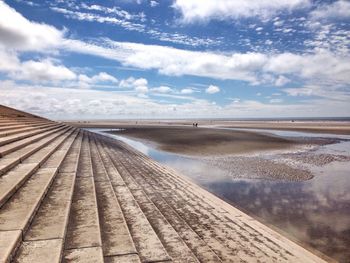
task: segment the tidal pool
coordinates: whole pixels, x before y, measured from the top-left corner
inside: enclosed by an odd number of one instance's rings
[[[159,162],[172,168],[189,177],[204,188],[266,224],[271,226],[303,245],[319,251],[341,262],[350,262],[350,161],[333,161],[325,165],[308,165],[308,169],[316,176],[310,180],[299,182],[281,181],[261,179],[239,179],[231,177],[226,171],[199,159],[161,151],[139,141],[116,135],[104,133],[102,129],[89,129],[91,130],[125,142],[140,151]],[[257,132],[269,132],[277,136],[294,137],[320,137],[346,139],[339,143],[322,146],[315,150],[316,154],[324,154],[350,156],[350,145],[349,136],[340,136],[328,134],[314,134],[302,132],[295,132],[267,130]]]

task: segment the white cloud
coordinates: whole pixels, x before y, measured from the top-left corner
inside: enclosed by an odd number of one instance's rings
[[[57,65],[53,64],[50,60],[37,61],[29,60],[31,61],[26,61],[21,64],[18,70],[11,74],[17,79],[21,79],[28,80],[35,82],[44,82],[68,80],[72,80],[76,78],[76,74],[74,72],[62,65]]]
[[[44,86],[23,86],[13,83],[0,83],[0,101],[6,105],[12,106],[24,110],[52,118],[102,118],[108,116],[111,118],[121,117],[146,116],[150,117],[154,108],[158,112],[162,111],[161,107],[149,100],[110,91],[109,92],[83,89],[78,89],[56,88]],[[14,88],[17,91],[13,92]]]
[[[281,75],[281,76],[278,77],[275,81],[275,85],[279,87],[283,86],[291,81],[291,80]]]
[[[183,88],[185,89],[181,89],[180,92],[182,94],[191,94],[195,92],[195,90],[191,88]]]
[[[125,19],[129,20],[131,19],[135,19],[139,18],[139,15],[130,14],[130,13],[125,10],[123,10],[120,8],[116,6],[112,7],[113,8],[94,4],[92,5],[88,5],[82,2],[81,7],[83,9],[94,11],[101,11],[107,14],[113,14]]]
[[[20,63],[19,59],[17,56],[16,52],[12,51],[8,51],[3,48],[0,47],[0,72],[7,72],[15,70],[17,70],[18,66]]]
[[[150,35],[150,37],[166,42],[175,43],[184,45],[195,46],[212,46],[216,45],[217,46],[221,44],[222,44],[222,40],[221,40],[217,38],[216,39],[207,37],[208,38],[201,38],[187,35],[178,33],[170,33],[164,32],[157,30],[154,28],[146,30],[146,33]]]
[[[239,53],[225,54],[210,52],[191,51],[163,46],[141,44],[104,40],[98,44],[88,44],[78,40],[61,39],[63,33],[53,27],[42,24],[31,22],[2,2],[0,2],[0,10],[11,17],[6,21],[1,20],[1,37],[6,39],[0,43],[6,46],[6,57],[4,51],[0,53],[10,64],[1,63],[1,67],[9,69],[16,61],[16,53],[10,52],[11,48],[22,46],[18,43],[10,44],[7,35],[23,35],[24,43],[31,42],[26,48],[37,48],[42,45],[46,47],[39,50],[44,51],[50,47],[50,43],[54,42],[62,49],[75,52],[94,55],[118,61],[124,66],[130,66],[141,69],[155,69],[162,74],[174,76],[189,75],[219,79],[241,80],[257,84],[267,72],[271,75],[268,81],[279,84],[278,75],[287,74],[310,79],[316,78],[331,81],[348,83],[350,79],[350,60],[348,54],[336,54],[323,49],[318,49],[313,53],[303,54],[283,53],[279,54],[247,53]],[[27,30],[23,31],[17,28],[17,23],[9,24],[8,21],[18,21]],[[61,73],[63,68],[57,68]],[[4,28],[12,30],[3,31]]]
[[[147,86],[136,86],[135,89],[136,92],[140,93],[144,94],[142,93],[147,93],[149,90]]]
[[[52,26],[47,25],[29,21],[14,9],[8,6],[4,1],[0,1],[0,45],[4,46],[8,48],[19,50],[30,51],[32,50],[40,52],[45,51],[50,48],[58,45],[61,41],[63,37],[63,31],[61,31]]]
[[[109,16],[83,12],[73,11],[63,8],[53,7],[50,9],[56,12],[64,14],[67,18],[76,19],[76,20],[94,22],[103,23],[114,24],[122,27],[128,30],[142,32],[144,32],[145,28],[143,24],[131,22],[123,18],[117,18],[113,16]]]
[[[349,105],[350,97],[349,88],[345,88],[344,86],[336,86],[338,85],[333,86],[312,84],[308,84],[301,87],[295,88],[288,88],[281,90],[284,92],[288,95],[291,96],[315,97],[321,98],[327,100],[329,100],[330,106],[333,103],[337,102],[341,102],[348,103],[349,109],[350,107],[350,103]]]
[[[181,13],[184,22],[188,23],[196,21],[207,21],[213,19],[221,20],[228,19],[235,19],[243,17],[256,17],[267,18],[279,12],[286,11],[290,11],[294,9],[306,7],[310,5],[309,0],[281,0],[277,1],[265,0],[252,0],[248,1],[232,0],[218,0],[214,1],[210,0],[175,0],[173,7]]]
[[[217,86],[211,85],[204,91],[209,94],[214,94],[220,92],[220,88]]]
[[[118,61],[124,66],[130,66],[141,69],[156,69],[161,74],[176,76],[189,75],[219,79],[243,80],[255,84],[260,83],[262,77],[267,81],[275,82],[279,75],[286,74],[297,77],[301,77],[307,80],[316,78],[336,82],[348,83],[350,80],[350,59],[348,54],[336,54],[327,50],[322,49],[306,54],[296,54],[287,52],[278,54],[246,53],[220,54],[221,53],[192,51],[163,46],[138,44],[137,43],[119,42],[107,40],[107,43],[99,45],[94,45],[72,40],[67,40],[63,47],[74,52],[84,53],[99,56]],[[270,73],[269,78],[266,78],[266,73]],[[108,45],[108,47],[103,47],[103,45]]]
[[[0,71],[6,74],[10,77],[17,80],[25,80],[35,82],[55,82],[59,81],[72,80],[76,78],[76,74],[71,70],[63,65],[58,64],[49,59],[37,60],[38,61],[30,60],[21,62],[16,52],[10,51],[0,48]]]
[[[350,2],[348,1],[342,0],[338,0],[338,1],[328,4],[324,4],[318,7],[313,11],[310,14],[313,19],[319,19],[336,18],[334,19],[349,18],[350,16]]]
[[[4,2],[0,0],[0,71],[17,80],[28,80],[34,82],[43,82],[72,80],[76,78],[76,74],[71,70],[53,59],[48,58],[44,59],[28,60],[21,61],[19,57],[20,52],[27,51],[34,51],[42,53],[49,52],[56,52],[56,49],[63,40],[64,32],[59,30],[52,26],[47,25],[30,21],[24,17],[14,9],[10,7]]]
[[[145,86],[149,83],[148,82],[145,78],[140,78],[136,79],[133,83],[134,86]]]
[[[325,48],[317,48],[304,54],[300,53],[261,53],[257,52],[245,53],[223,53],[191,51],[164,46],[119,42],[102,39],[96,39],[94,44],[85,43],[81,41],[64,38],[62,31],[50,26],[29,21],[0,0],[0,14],[10,15],[9,19],[5,20],[0,15],[0,71],[13,79],[22,79],[34,81],[36,85],[52,82],[66,81],[71,83],[62,87],[79,87],[79,82],[89,87],[100,82],[119,83],[116,78],[103,72],[91,77],[83,74],[77,75],[73,70],[66,67],[59,60],[40,58],[24,61],[19,60],[21,52],[26,50],[42,52],[51,51],[53,47],[60,50],[93,55],[117,61],[123,65],[146,70],[156,70],[161,74],[176,76],[189,75],[219,79],[243,80],[252,84],[261,82],[279,86],[284,84],[288,81],[284,75],[292,79],[303,79],[308,83],[321,82],[329,84],[318,88],[307,87],[296,89],[288,89],[282,90],[292,96],[309,94],[322,98],[325,104],[327,98],[333,99],[327,102],[331,105],[334,101],[338,108],[332,112],[344,113],[350,106],[341,97],[349,99],[344,87],[350,80],[350,61],[348,52],[335,53]],[[219,116],[228,115],[233,112],[240,112],[239,108],[251,113],[247,107],[251,106],[260,109],[266,113],[275,108],[257,102],[241,101],[233,107],[227,107],[213,106],[205,101],[193,100],[192,104],[180,105],[162,105],[163,107],[176,108],[177,113],[197,115],[194,109],[199,108],[194,103],[198,103],[203,111],[203,115],[212,111]],[[160,106],[146,98],[145,93],[152,92],[146,79],[131,78],[120,81],[119,86],[132,89],[143,96],[142,106],[153,106],[161,113],[168,114],[166,110],[162,111]],[[101,112],[105,105],[107,94],[97,96],[98,93],[78,93],[83,94],[96,95],[96,99],[82,105],[87,106],[92,105]],[[190,88],[179,90],[179,94],[191,94],[194,90]],[[322,105],[317,101],[312,105],[313,109],[322,109]],[[46,92],[37,92],[37,97],[44,96]],[[116,99],[112,104],[124,103]],[[60,103],[61,97],[54,97]],[[57,105],[52,98],[52,106]],[[3,99],[10,100],[1,94]],[[131,115],[137,112],[130,110]],[[19,100],[13,105],[20,104]],[[303,109],[308,108],[303,104]],[[166,96],[171,94],[160,94]],[[17,27],[22,26],[23,30]]]
[[[119,61],[125,66],[130,66],[142,69],[158,69],[159,73],[172,76],[191,75],[216,78],[221,79],[237,79],[252,82],[256,81],[256,71],[260,70],[266,64],[268,57],[260,53],[235,53],[231,55],[226,55],[207,52],[190,51],[186,50],[163,46],[138,44],[125,42],[107,41],[109,47],[105,47],[83,43],[79,41],[67,40],[64,44],[64,48],[76,52],[101,56],[105,58]]]
[[[145,78],[141,78],[135,79],[134,77],[130,77],[126,79],[122,79],[119,83],[119,87],[124,88],[131,88],[138,93],[144,94],[148,92],[149,90],[148,86],[148,82]]]
[[[0,72],[4,73],[9,77],[15,80],[23,80],[35,83],[47,83],[73,87],[90,88],[92,84],[101,83],[118,83],[118,80],[114,77],[104,72],[101,72],[91,77],[89,77],[83,74],[77,75],[75,72],[61,64],[58,60],[48,58],[40,60],[32,60],[20,61],[16,52],[12,51],[7,51],[0,47]],[[145,82],[141,82],[141,84]]]
[[[155,92],[164,93],[169,93],[173,92],[173,89],[169,88],[171,87],[165,86],[159,86],[161,87],[156,87],[151,89],[151,91]]]
[[[85,89],[93,87],[91,86],[98,83],[111,83],[116,84],[119,82],[118,79],[113,76],[112,76],[105,72],[100,72],[100,73],[91,77],[88,76],[84,74],[80,74],[78,77],[78,84],[77,84],[74,82],[70,83],[70,86],[73,87],[77,85],[79,88],[83,88]]]
[[[319,50],[312,54],[298,55],[299,54],[285,53],[271,57],[266,65],[265,64],[264,70],[278,74],[293,74],[308,79],[315,79],[332,80],[336,82],[341,82],[348,83],[350,80],[350,64],[349,55],[340,56],[326,50]]]
[[[317,95],[317,92],[315,93],[313,88],[307,87],[303,87],[301,88],[289,88],[282,90],[286,93],[291,96],[308,96]]]
[[[270,99],[269,102],[272,103],[281,103],[284,101],[281,99]]]
[[[100,72],[99,74],[92,77],[92,81],[96,83],[97,82],[107,82],[118,83],[118,80],[113,76],[112,76],[105,72]]]
[[[149,83],[148,82],[146,79],[142,78],[136,79],[133,77],[129,77],[129,78],[121,80],[119,84],[120,87],[125,88],[133,88],[137,86],[145,86]]]
[[[274,22],[273,25],[277,27],[279,27],[283,25],[284,23],[284,21],[278,20]]]
[[[276,116],[277,111],[280,117],[288,117],[347,116],[350,109],[349,101],[349,97],[342,101],[325,99],[311,100],[304,103],[293,104],[287,103],[266,103],[250,100],[236,100],[225,106],[216,105],[206,100],[190,99],[185,103],[160,103],[144,96],[138,97],[128,95],[115,91],[102,91],[79,89],[56,88],[44,86],[25,86],[14,83],[10,81],[0,81],[0,100],[2,104],[14,107],[37,114],[56,119],[80,119],[109,118],[113,119],[120,118],[180,118],[184,116],[191,117],[232,117],[248,118],[251,117],[267,117]]]
[[[153,0],[151,0],[150,3],[151,7],[155,7],[159,5],[159,3],[157,1]]]
[[[229,98],[229,100],[230,100],[234,103],[240,103],[241,101],[241,99],[239,98]]]
[[[82,21],[94,22],[110,24],[117,25],[127,30],[141,32],[149,35],[151,38],[166,42],[174,43],[192,46],[206,46],[217,45],[221,44],[221,41],[217,39],[206,38],[192,37],[188,35],[177,33],[169,33],[158,30],[156,27],[149,28],[146,24],[142,23],[146,20],[144,13],[135,14],[131,14],[124,10],[121,10],[117,7],[110,8],[98,5],[93,5],[89,6],[85,4],[82,4],[82,8],[87,10],[94,11],[101,11],[105,13],[103,15],[90,12],[80,12],[76,10],[72,10],[55,6],[51,7],[52,11],[63,14],[66,18]],[[111,14],[117,15],[117,17],[109,15]],[[135,22],[135,20],[139,20],[142,22]]]

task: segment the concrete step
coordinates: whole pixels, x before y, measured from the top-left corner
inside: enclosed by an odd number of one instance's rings
[[[7,126],[1,126],[0,124],[0,132],[10,131],[13,130],[29,127],[34,127],[38,126],[43,125],[43,122],[39,123],[26,123],[22,124],[14,123],[5,125]],[[47,123],[46,121],[45,123]]]
[[[20,163],[35,163],[40,162],[40,166],[44,166],[44,161],[46,161],[49,156],[52,157],[49,161],[52,162],[53,160],[57,155],[52,154],[55,153],[61,147],[63,142],[67,143],[65,139],[72,138],[68,136],[74,136],[76,135],[75,130],[75,128],[69,128],[66,132],[62,134],[49,144],[40,149],[40,151],[37,151],[30,156],[25,159]],[[58,156],[62,156],[63,152],[62,154],[58,154]],[[66,148],[64,152],[67,152]],[[53,166],[56,167],[58,166]]]
[[[166,190],[157,189],[158,192],[164,194],[164,196],[173,196],[167,200],[174,203],[172,204],[182,204],[183,213],[179,212],[182,217],[189,220],[189,215],[193,215],[193,220],[198,227],[196,230],[200,235],[205,237],[208,244],[214,240],[208,239],[206,232],[210,233],[212,237],[214,237],[231,250],[238,250],[237,255],[240,258],[250,262],[258,260],[270,258],[271,260],[275,257],[282,258],[280,254],[283,248],[277,246],[272,242],[266,242],[266,240],[257,240],[261,238],[261,234],[254,232],[252,228],[243,225],[237,225],[238,220],[236,220],[234,224],[224,216],[220,212],[216,211],[217,205],[211,206],[200,200],[205,200],[204,195],[200,196],[194,196],[195,189],[189,189],[189,183],[177,182],[168,177],[165,177],[169,171],[165,172],[163,169],[158,172],[155,170],[151,170],[156,178],[158,183],[163,177],[169,185],[178,185],[177,189],[172,189],[169,187],[165,188]],[[135,160],[135,156],[133,156],[133,162],[137,161],[136,168],[143,174],[149,174],[151,173],[143,168],[146,167],[149,169],[150,165],[146,165],[143,167],[137,167],[139,162],[140,163],[148,164],[149,162],[144,159]],[[181,185],[185,185],[182,192],[180,194]],[[219,251],[224,251],[219,246]],[[236,215],[239,217],[242,213]],[[267,251],[269,256],[265,255]]]
[[[64,255],[63,262],[66,263],[103,263],[104,261],[103,257],[102,248],[100,247],[89,247],[85,248],[82,248],[66,250],[64,251]]]
[[[34,130],[42,129],[43,128],[53,125],[52,123],[43,123],[38,126],[34,127],[30,126],[28,126],[24,128],[8,131],[0,132],[0,140],[2,137],[6,137],[12,135],[21,134]]]
[[[0,210],[0,233],[4,231],[8,231],[19,230],[23,233],[26,231],[40,204],[52,182],[58,170],[50,167],[49,169],[40,169],[17,191],[15,195],[2,206]],[[11,247],[10,249],[14,249],[19,245],[13,246],[9,244],[7,245]]]
[[[43,132],[43,130],[44,128],[46,132],[49,129],[53,129],[61,125],[57,124],[49,124],[45,127],[41,127],[43,128],[32,131],[22,133],[0,138],[0,146],[8,144],[13,142],[16,141],[32,136]]]
[[[107,172],[109,180],[111,181],[112,186],[125,186],[125,183],[123,179],[120,175],[118,171],[115,167],[110,158],[109,154],[105,151],[99,151],[99,154],[102,161]],[[98,178],[94,179],[97,180],[98,180]]]
[[[79,160],[76,182],[75,184],[72,202],[68,227],[65,244],[65,254],[68,250],[94,247],[100,247],[102,246],[99,220],[96,197],[95,185],[94,183],[90,152],[89,139],[86,131],[83,139],[81,152]]]
[[[135,199],[146,216],[148,220],[159,237],[170,256],[174,262],[199,262],[198,260],[176,231],[167,220],[160,211],[157,207],[148,197],[145,192],[145,191],[149,190],[151,186],[144,182],[142,185],[139,184],[143,182],[138,179],[137,182],[134,177],[138,171],[134,167],[121,162],[119,158],[113,160],[117,168],[124,170],[121,174],[133,195]],[[137,188],[133,187],[135,185],[139,186]]]
[[[11,153],[0,159],[0,176],[3,175],[18,164],[25,161],[27,157],[28,158],[34,154],[38,151],[45,147],[57,138],[71,129],[72,128],[68,128],[60,130],[58,132],[50,134],[50,135],[43,139],[22,148],[21,149]]]
[[[137,169],[134,169],[134,167],[121,162],[120,156],[114,156],[114,162],[121,171],[123,178],[130,177],[128,181],[133,180],[136,184],[136,179],[142,190],[137,190],[131,189],[132,193],[155,230],[165,246],[169,254],[175,262],[200,262],[211,260],[209,261],[222,262],[217,256],[192,230],[162,198],[160,198],[158,193],[153,189],[152,185],[148,184],[138,173]]]
[[[60,173],[77,173],[82,143],[83,136],[83,132],[80,130],[79,129],[79,134],[77,138],[74,142],[69,152],[69,156],[66,157],[59,169]]]
[[[113,146],[112,152],[114,152],[114,160],[117,160],[129,168],[130,172],[137,182],[142,184],[142,187],[149,197],[159,209],[166,219],[167,218],[177,232],[182,236],[186,243],[192,250],[199,260],[204,261],[210,259],[216,261],[221,261],[216,257],[217,253],[213,253],[213,246],[209,247],[200,245],[203,241],[203,236],[196,232],[186,219],[181,215],[179,216],[179,211],[164,197],[170,197],[171,201],[173,197],[172,191],[176,191],[172,184],[164,188],[171,191],[167,192],[167,196],[162,194],[165,190],[156,186],[162,185],[162,175],[150,176],[150,173],[142,170],[144,161],[135,160],[135,154],[132,154],[133,158],[132,160],[126,157],[130,155],[127,149],[116,151]],[[228,258],[237,259],[234,254],[230,254],[230,250],[226,249],[226,253],[229,253]],[[188,238],[188,234],[183,235],[187,225],[187,233],[191,233],[192,239]],[[215,245],[219,245],[217,241],[215,241]],[[123,173],[127,173],[124,168]],[[189,211],[190,215],[194,211]],[[184,202],[179,204],[183,206]]]
[[[23,186],[19,188],[15,194],[0,208],[0,230],[4,230],[23,229],[27,225],[22,225],[24,218],[16,218],[19,219],[14,221],[5,220],[16,216],[16,209],[23,209],[26,211],[31,208],[23,206],[26,202],[33,202],[37,196],[30,193],[32,192],[28,192],[31,187],[35,188],[35,184],[36,180],[45,180],[51,176],[55,175],[57,171],[57,167],[55,168],[45,168],[47,169],[38,168],[29,179],[25,182]],[[37,167],[40,163],[29,163],[25,164],[21,164],[18,169],[20,168],[24,169],[24,167]],[[24,196],[24,193],[28,193],[28,196],[32,196],[33,198],[22,200],[21,197]],[[19,172],[18,175],[19,178],[23,177],[23,173]],[[62,142],[65,138],[58,139]],[[12,227],[13,225],[18,226],[13,228]],[[5,184],[1,183],[2,187]],[[4,186],[4,192],[6,190]],[[45,193],[47,189],[44,189]],[[41,190],[43,188],[38,188]],[[25,222],[26,224],[29,222]]]
[[[22,236],[22,232],[19,230],[14,230],[12,231],[0,231],[0,262],[10,262],[14,255],[20,243]]]
[[[26,125],[26,126],[21,128],[8,130],[2,131],[0,131],[0,138],[12,135],[19,134],[30,131],[35,130],[36,130],[47,127],[48,126],[52,125],[52,123],[42,123],[44,124],[34,125],[35,126],[30,125]]]
[[[113,188],[118,200],[122,210],[127,223],[129,229],[133,239],[140,258],[142,262],[149,262],[170,261],[171,259],[157,235],[154,231],[147,218],[139,206],[137,202],[134,198],[128,187],[124,185],[113,185]],[[105,165],[113,165],[111,160]]]
[[[190,199],[184,199],[182,195],[187,193],[182,192],[177,188],[166,187],[164,188],[159,187],[156,191],[161,195],[168,204],[176,210],[176,211],[197,234],[201,237],[222,260],[230,259],[238,261],[247,260],[250,262],[255,261],[254,258],[259,259],[258,255],[251,256],[244,250],[246,250],[239,242],[235,242],[233,247],[229,240],[227,240],[217,233],[222,233],[224,222],[217,223],[213,218],[208,218],[208,214],[213,213],[213,211],[203,209],[199,209],[199,204],[190,204]],[[158,182],[161,180],[165,179],[163,175],[157,174],[153,171],[142,171],[142,167],[136,164],[136,169],[140,170],[140,174],[152,175],[145,179],[149,179],[152,177],[156,177]],[[125,152],[123,156],[124,160],[119,161],[125,161],[129,163],[132,161],[126,161],[127,158]],[[238,252],[234,252],[236,247]],[[137,173],[134,170],[134,175]]]
[[[34,159],[33,160],[31,156],[23,162],[19,164],[14,168],[0,177],[0,207],[22,186],[29,177],[39,169],[40,165],[44,163],[68,137],[72,133],[68,131],[61,135],[60,135],[51,142],[45,147],[40,150],[33,155]],[[55,166],[51,166],[51,168]]]
[[[130,234],[124,217],[117,198],[116,197],[114,192],[106,170],[99,154],[99,152],[93,139],[91,142],[91,151],[96,191],[99,213],[100,218],[101,230],[103,253],[105,257],[114,256],[118,256],[130,254],[137,254],[137,252]],[[95,176],[99,173],[99,177]]]
[[[24,238],[25,241],[53,239],[64,239],[68,222],[70,207],[73,194],[74,185],[76,176],[76,172],[62,172],[62,168],[59,168],[59,172],[48,193],[33,220],[33,221]],[[69,160],[74,160],[78,162],[80,151],[82,135],[78,135],[63,162],[61,166],[66,164]]]
[[[39,168],[12,196],[0,209],[0,235],[6,231],[21,230],[21,236],[23,236],[30,225],[39,207],[55,177],[58,171],[57,167],[53,168]],[[10,244],[5,246],[12,251],[11,256],[19,245],[17,244],[14,246]]]
[[[49,135],[59,131],[68,127],[64,126],[58,126],[58,127],[54,129],[50,129],[49,131],[44,132],[37,135],[33,136],[17,141],[10,143],[0,147],[0,157],[3,157],[15,151],[33,143],[38,141],[39,140],[44,138]]]
[[[60,166],[68,153],[68,152],[72,146],[73,142],[75,141],[77,136],[79,132],[76,128],[72,133],[72,136],[68,137],[68,138],[59,148],[59,149],[54,152],[49,160],[42,165],[41,167],[46,168],[59,167],[59,173],[60,171]]]
[[[5,129],[10,126],[15,126],[24,125],[22,126],[29,125],[33,125],[47,123],[53,123],[53,122],[45,120],[41,121],[30,121],[30,120],[19,122],[20,121],[8,120],[1,120],[0,118],[0,126],[1,130],[3,128]]]
[[[15,259],[11,262],[18,263],[30,263],[34,262],[39,263],[50,262],[60,262],[62,253],[62,239],[50,239],[52,240],[47,240],[29,241],[23,242],[18,250]]]
[[[128,254],[126,255],[114,256],[106,257],[104,258],[104,262],[107,263],[141,263],[139,256],[135,254]]]

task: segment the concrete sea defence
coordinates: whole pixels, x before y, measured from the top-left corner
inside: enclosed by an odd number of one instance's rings
[[[199,187],[183,176],[168,168],[161,165],[120,141],[4,107],[0,106],[0,262],[324,262],[322,259]]]

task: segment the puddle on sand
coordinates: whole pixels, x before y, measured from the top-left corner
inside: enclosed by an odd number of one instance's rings
[[[315,176],[312,180],[300,182],[279,181],[255,179],[235,179],[229,176],[225,170],[221,170],[197,159],[196,160],[183,156],[158,150],[138,141],[116,135],[102,133],[106,135],[121,140],[154,159],[170,167],[191,178],[200,185],[228,202],[266,223],[275,226],[293,238],[332,257],[341,262],[349,262],[350,256],[350,202],[350,162],[332,162],[323,166],[309,166]],[[350,141],[344,141],[336,144],[326,145],[317,149],[316,153],[339,154],[350,156]],[[270,131],[277,135],[292,136],[289,132]],[[102,132],[102,129],[89,129],[95,132]],[[309,133],[296,134],[292,134],[305,137]],[[335,135],[326,135],[334,137],[339,138]]]

